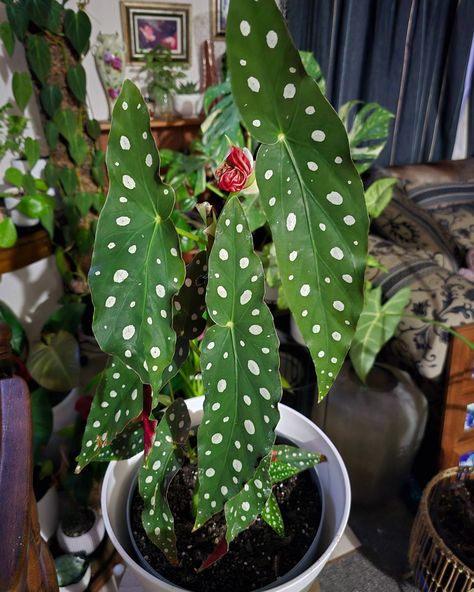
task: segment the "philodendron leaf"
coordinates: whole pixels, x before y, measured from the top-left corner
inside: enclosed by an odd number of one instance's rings
[[[188,339],[194,339],[200,336],[206,326],[206,321],[203,317],[203,313],[205,309],[205,296],[207,281],[207,255],[205,251],[200,251],[186,267],[186,278],[184,283],[174,300],[175,314],[174,312],[173,326],[176,332],[179,337],[183,336]]]
[[[33,168],[40,156],[40,146],[39,141],[30,137],[27,137],[25,140],[24,149],[25,155],[30,168]]]
[[[14,97],[17,104],[20,110],[23,111],[27,105],[32,95],[33,89],[31,78],[29,72],[14,72],[12,80],[12,88]]]
[[[368,220],[361,181],[351,160],[348,141],[343,125],[313,79],[307,75],[297,51],[290,38],[283,18],[274,0],[241,0],[231,3],[227,33],[227,42],[233,92],[243,120],[254,137],[262,143],[257,157],[256,174],[263,207],[272,232],[284,291],[291,311],[315,362],[320,399],[328,392],[346,356],[363,302],[363,281],[367,248]]]
[[[80,363],[79,359],[80,355],[77,340],[69,333],[64,331],[60,331],[56,334],[47,336],[46,342],[41,342],[37,344],[31,349],[27,364],[29,372],[35,381],[41,386],[49,390],[56,391],[67,391],[78,385],[79,381]]]
[[[182,465],[183,456],[181,447],[187,439],[191,424],[190,417],[186,405],[182,399],[177,399],[166,411],[157,427],[155,439],[152,449],[139,473],[139,490],[144,502],[144,508],[142,514],[142,522],[147,535],[150,539],[163,553],[172,564],[177,564],[176,536],[174,530],[174,519],[168,504],[166,496],[170,481]]]
[[[388,205],[392,199],[394,187],[398,182],[397,178],[390,177],[380,179],[371,184],[365,192],[365,196],[366,204],[369,215],[372,219],[378,218]]]
[[[45,84],[51,68],[51,56],[49,47],[44,37],[38,34],[39,35],[31,35],[27,37],[26,44],[26,55],[31,68],[41,83]]]
[[[184,282],[185,268],[180,256],[178,235],[170,218],[174,203],[173,190],[159,180],[159,156],[151,132],[147,107],[136,86],[131,81],[125,81],[114,109],[107,154],[107,164],[110,184],[108,196],[99,220],[91,269],[89,276],[95,311],[93,328],[101,349],[119,358],[139,375],[143,383],[152,385],[156,402],[164,371],[171,363],[175,349],[176,335],[172,327],[172,300]]]
[[[82,450],[77,459],[78,466],[75,472],[79,472],[100,453],[103,448],[115,442],[115,438],[134,420],[138,418],[142,412],[143,407],[142,384],[134,371],[129,369],[119,359],[112,359],[107,369],[103,372],[93,399],[82,441]]]
[[[85,71],[82,65],[80,63],[69,67],[66,74],[67,82],[69,87],[76,98],[81,103],[85,101],[86,95],[86,76]]]
[[[295,447],[286,445],[278,445],[273,447],[272,462],[270,466],[270,474],[273,484],[280,482],[320,463],[326,461],[326,457],[320,454]]]
[[[59,110],[54,119],[55,124],[56,124],[61,135],[69,142],[73,141],[78,132],[78,122],[77,117],[74,112],[69,109]]]
[[[57,85],[51,84],[47,84],[42,87],[40,94],[40,98],[41,104],[43,108],[50,117],[54,117],[56,114],[61,104],[62,100],[62,93],[60,89]],[[54,122],[48,121],[49,124]]]
[[[91,23],[89,18],[86,13],[82,10],[75,11],[70,9],[67,9],[64,14],[64,31],[67,38],[77,53],[79,55],[83,54],[88,46],[91,32]]]
[[[285,536],[285,531],[284,524],[280,509],[275,495],[272,492],[268,499],[264,509],[261,515],[262,519],[281,537]]]
[[[222,510],[226,501],[235,496],[252,477],[259,460],[268,454],[274,442],[274,431],[279,418],[277,404],[281,396],[281,387],[278,370],[279,366],[278,342],[271,313],[264,302],[264,285],[262,264],[252,248],[252,239],[243,210],[236,196],[227,202],[218,222],[215,242],[210,256],[207,295],[208,312],[215,323],[206,333],[202,347],[201,364],[205,391],[204,416],[198,432],[199,469],[199,501],[195,528],[201,527],[212,515]]]
[[[120,434],[118,435],[110,445],[100,449],[97,456],[93,458],[95,462],[109,462],[113,460],[122,460],[130,458],[139,452],[143,450],[144,445],[143,430],[141,423],[133,422]]]
[[[3,42],[7,52],[10,57],[12,56],[15,48],[15,39],[12,28],[9,22],[5,21],[0,24],[0,37]]]
[[[371,290],[359,320],[350,353],[351,362],[360,380],[364,382],[373,365],[378,354],[385,343],[393,337],[406,307],[410,300],[411,289],[407,288],[400,289],[397,293],[382,306],[382,289],[378,287]]]

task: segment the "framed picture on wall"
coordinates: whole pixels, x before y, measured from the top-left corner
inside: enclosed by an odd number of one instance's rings
[[[144,55],[158,45],[170,48],[173,59],[178,62],[190,63],[190,36],[191,6],[186,4],[169,4],[149,2],[131,2],[124,0],[121,4],[122,25],[129,63],[139,63],[144,61]]]
[[[218,39],[222,39],[225,35],[230,0],[211,0],[212,30],[213,36]],[[275,0],[282,11],[284,11],[287,0]]]

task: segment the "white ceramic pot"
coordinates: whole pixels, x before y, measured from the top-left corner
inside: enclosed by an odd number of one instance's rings
[[[56,487],[53,484],[47,491],[39,501],[37,501],[38,519],[40,527],[40,534],[47,543],[55,532],[58,524],[58,496]]]
[[[91,528],[86,532],[78,536],[72,537],[65,534],[60,523],[59,523],[56,534],[58,543],[62,550],[70,554],[75,554],[84,553],[87,555],[91,555],[100,544],[104,537],[105,533],[104,521],[100,513],[94,510],[95,520]]]
[[[277,428],[278,434],[309,450],[317,451],[327,456],[328,462],[319,465],[317,470],[323,492],[326,507],[323,519],[322,534],[316,562],[297,577],[289,582],[269,589],[273,592],[307,592],[327,561],[342,536],[348,520],[350,507],[350,486],[348,476],[342,460],[334,446],[321,430],[302,415],[284,405],[280,405],[281,418]],[[101,504],[106,530],[114,546],[131,571],[141,584],[146,592],[186,592],[183,588],[158,580],[142,568],[133,558],[132,546],[128,536],[126,521],[124,515],[128,493],[142,457],[141,453],[126,461],[110,462],[102,485]],[[198,425],[202,418],[203,396],[186,401],[193,425]]]
[[[183,118],[190,118],[197,117],[200,113],[202,109],[203,99],[203,95],[199,93],[195,93],[191,94],[175,94],[173,97],[174,110]]]
[[[91,579],[91,567],[89,566],[79,582],[65,586],[58,587],[60,592],[82,592],[87,589]]]

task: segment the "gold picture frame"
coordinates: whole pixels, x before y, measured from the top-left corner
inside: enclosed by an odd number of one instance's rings
[[[190,48],[191,40],[190,25],[191,21],[191,4],[169,4],[158,2],[138,2],[123,0],[120,2],[122,26],[127,54],[127,62],[133,64],[140,64],[144,62],[144,55],[158,44],[169,47],[173,60],[179,63],[191,64],[191,58]]]

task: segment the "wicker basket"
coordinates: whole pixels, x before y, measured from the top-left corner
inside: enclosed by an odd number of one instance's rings
[[[474,572],[465,565],[445,544],[434,528],[429,511],[432,502],[437,496],[441,485],[448,481],[457,481],[460,476],[460,469],[456,467],[443,471],[433,478],[424,491],[411,534],[409,549],[409,561],[416,587],[423,592],[474,592]],[[462,472],[462,478],[474,479],[474,474],[471,470]]]

